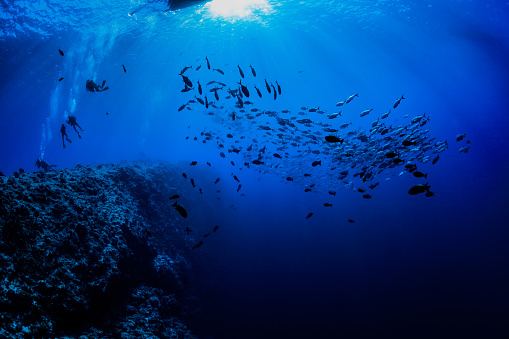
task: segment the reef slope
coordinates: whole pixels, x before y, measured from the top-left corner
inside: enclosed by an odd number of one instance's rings
[[[77,338],[84,335],[88,338],[137,338],[148,337],[171,338],[196,338],[186,326],[184,319],[189,310],[185,303],[190,297],[186,292],[186,277],[190,269],[188,257],[192,254],[183,229],[193,221],[184,220],[171,206],[168,195],[184,191],[179,166],[161,162],[131,163],[111,165],[85,166],[47,172],[16,172],[8,177],[0,177],[0,311],[0,337],[19,338]]]

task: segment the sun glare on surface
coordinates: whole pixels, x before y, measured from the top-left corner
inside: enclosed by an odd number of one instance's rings
[[[267,11],[270,9],[270,5],[268,4],[268,0],[214,0],[206,4],[206,5],[213,16],[217,17],[232,18],[244,18],[249,16],[253,14],[253,11]]]

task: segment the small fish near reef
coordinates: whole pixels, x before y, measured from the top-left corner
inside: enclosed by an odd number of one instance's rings
[[[203,245],[203,241],[200,241],[192,247],[192,249],[196,249],[202,246]]]
[[[178,204],[178,201],[175,201],[174,205],[173,203],[172,205],[183,218],[187,218],[187,210],[186,212],[185,208]]]

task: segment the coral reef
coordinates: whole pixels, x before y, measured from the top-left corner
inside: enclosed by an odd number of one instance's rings
[[[196,338],[185,325],[186,275],[190,268],[188,258],[191,252],[184,231],[184,221],[171,206],[168,196],[178,190],[183,191],[177,165],[160,162],[142,162],[111,165],[83,166],[55,171],[27,173],[19,171],[8,177],[0,176],[0,337],[19,338]]]

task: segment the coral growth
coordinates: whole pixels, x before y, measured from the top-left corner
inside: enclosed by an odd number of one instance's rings
[[[178,186],[176,166],[159,163],[130,163],[89,167],[79,165],[74,168],[48,172],[16,173],[8,177],[0,176],[0,323],[0,337],[19,338],[75,338],[85,335],[89,338],[134,338],[149,337],[172,338],[195,338],[184,324],[185,308],[180,301],[185,294],[185,276],[189,269],[183,227],[168,199],[171,190]]]

